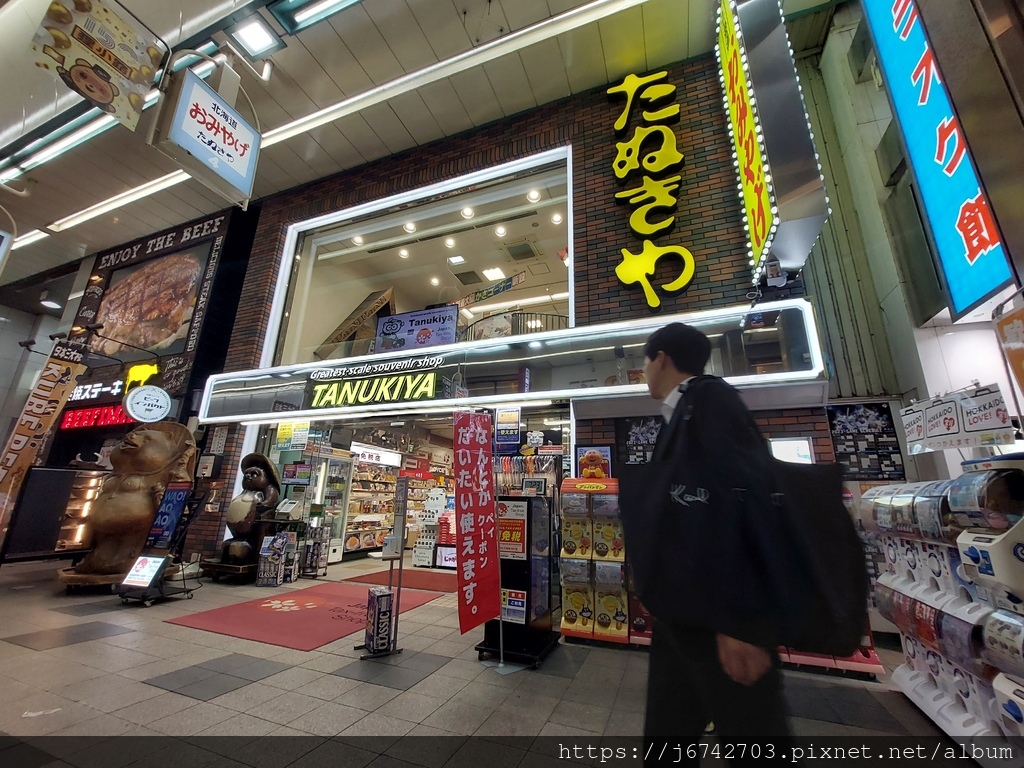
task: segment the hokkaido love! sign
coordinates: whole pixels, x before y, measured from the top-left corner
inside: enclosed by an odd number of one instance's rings
[[[1013,430],[1008,409],[997,384],[953,393],[902,409],[901,413],[909,454],[915,454],[930,451],[961,448],[1013,444]]]
[[[454,457],[458,583],[459,587],[459,620],[461,633],[465,633],[500,615],[501,607],[497,514],[494,493],[492,455],[492,426],[490,414],[457,412],[454,417]]]

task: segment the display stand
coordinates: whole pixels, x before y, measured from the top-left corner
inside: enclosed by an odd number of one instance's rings
[[[502,497],[497,500],[499,523],[499,548],[502,602],[501,618],[485,623],[483,642],[474,647],[481,661],[496,654],[502,665],[506,660],[536,668],[559,643],[559,634],[553,631],[550,598],[551,556],[549,539],[550,521],[550,507],[543,497]]]

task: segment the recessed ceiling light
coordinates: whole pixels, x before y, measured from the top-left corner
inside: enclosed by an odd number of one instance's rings
[[[552,223],[556,224],[556,225],[561,223],[563,219],[560,213],[554,213],[551,218]]]
[[[416,224],[412,222],[408,222],[403,225],[403,229],[408,232],[411,233],[416,231]]]
[[[364,241],[363,237],[358,235],[352,238],[352,242],[356,245],[363,245]]]
[[[399,254],[400,258],[404,259],[408,259],[410,254],[408,250],[403,248],[399,250]]]
[[[238,42],[249,56],[255,59],[264,58],[286,46],[281,38],[259,14],[254,14],[241,22],[227,29],[225,33]]]
[[[464,263],[465,261],[464,257],[460,255],[455,255],[447,259],[448,263],[452,265],[459,265]]]
[[[499,226],[495,228],[495,232],[496,236],[500,237],[504,237],[508,231],[503,226]]]
[[[483,274],[486,279],[491,280],[497,280],[504,279],[505,275],[500,268],[484,269]]]
[[[455,246],[455,239],[450,237],[445,239],[444,243],[446,247],[450,248],[454,248]]]
[[[440,281],[437,277],[433,277],[430,281],[433,286],[438,286],[440,282]]]
[[[475,215],[474,210],[470,207],[466,207],[461,210],[461,215],[463,218],[470,219]]]
[[[534,203],[540,200],[541,196],[540,192],[536,190],[531,190],[527,195],[528,201]]]

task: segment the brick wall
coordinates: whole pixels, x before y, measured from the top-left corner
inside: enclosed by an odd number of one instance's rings
[[[616,145],[612,127],[622,103],[609,101],[604,87],[353,169],[264,200],[226,363],[226,372],[257,368],[289,224],[564,146],[572,145],[573,178],[574,274],[577,324],[589,324],[651,316],[640,287],[619,284],[614,272],[622,248],[639,251],[642,245],[627,227],[630,210],[613,197],[620,186],[611,170]],[[683,245],[692,252],[697,266],[694,279],[686,292],[662,295],[661,313],[668,314],[746,302],[750,285],[741,214],[714,56],[708,55],[667,68],[682,114],[674,129],[679,150],[684,154],[677,219],[672,231],[655,239],[659,245]],[[241,456],[241,427],[232,427],[225,452],[223,481],[229,490]],[[212,519],[190,539],[190,547],[216,552],[222,525]],[[680,266],[665,258],[653,281],[656,286],[676,279]],[[767,289],[765,300],[804,294],[800,281],[782,290]]]

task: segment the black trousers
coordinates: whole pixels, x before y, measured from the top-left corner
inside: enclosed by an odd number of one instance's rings
[[[729,744],[759,745],[761,759],[743,760],[738,746],[733,748],[732,764],[764,765],[770,744],[778,756],[791,746],[778,657],[773,653],[773,665],[763,677],[750,687],[737,683],[725,674],[718,657],[715,633],[707,629],[675,626],[655,620],[649,662],[647,707],[644,734],[646,755],[645,766],[682,764],[699,765],[699,757],[687,761],[686,746],[699,743],[707,723],[713,722],[722,757],[726,756]],[[671,745],[663,753],[660,748],[663,744]],[[681,745],[681,752],[672,748]]]

